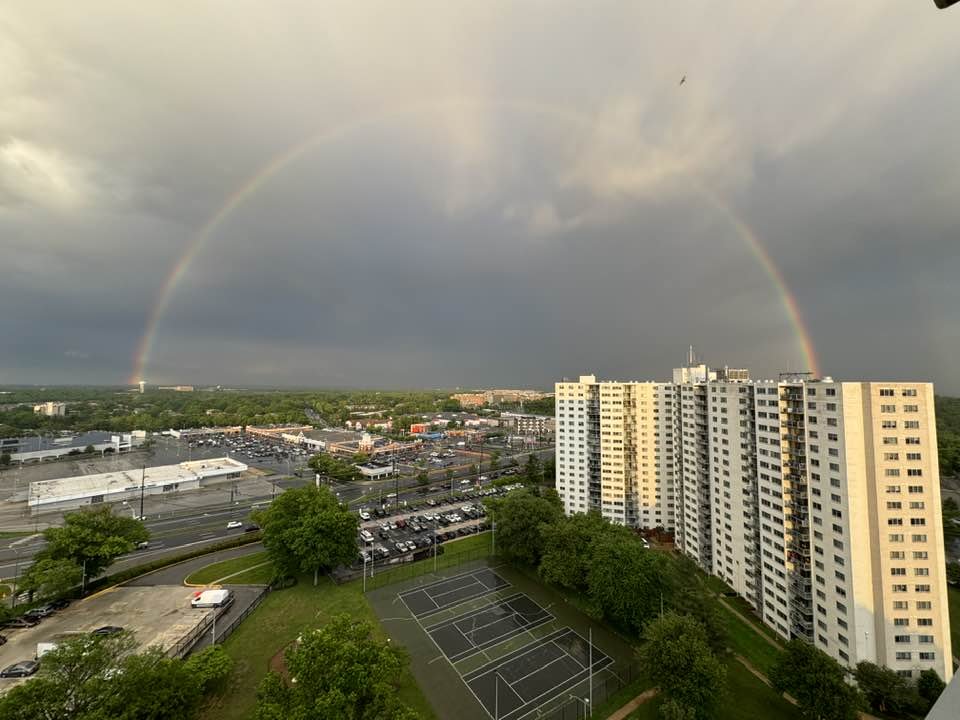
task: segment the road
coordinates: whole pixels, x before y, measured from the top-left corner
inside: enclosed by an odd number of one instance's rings
[[[226,524],[234,519],[247,523],[251,510],[268,505],[276,493],[311,482],[313,478],[278,475],[265,478],[255,478],[237,483],[227,483],[196,492],[178,494],[176,499],[147,496],[144,507],[145,525],[151,534],[148,548],[120,557],[109,569],[113,572],[179,553],[190,548],[214,543],[238,534],[243,530],[227,530]],[[354,507],[373,507],[384,502],[402,507],[414,500],[431,497],[441,497],[451,491],[444,477],[446,469],[430,471],[431,485],[439,490],[432,493],[421,493],[414,476],[343,484],[332,484],[330,488],[340,500]],[[29,567],[31,558],[44,547],[43,535],[39,533],[23,537],[0,539],[0,578],[17,578]],[[462,488],[461,481],[473,477],[468,465],[453,469],[453,489]],[[535,451],[541,459],[554,453],[552,447]],[[513,456],[521,466],[529,453]],[[134,515],[140,508],[120,504]],[[491,479],[504,471],[484,473]],[[386,497],[399,491],[397,499]]]

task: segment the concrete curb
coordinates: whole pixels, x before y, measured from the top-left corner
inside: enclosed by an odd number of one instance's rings
[[[113,584],[77,601],[79,603],[99,596],[118,587],[159,571],[178,565],[209,555],[233,549],[247,547],[262,542],[261,540],[255,540],[250,543],[242,545],[238,545],[231,548],[222,548],[181,560],[164,565],[126,579],[124,581]]]

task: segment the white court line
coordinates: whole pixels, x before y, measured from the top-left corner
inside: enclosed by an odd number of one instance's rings
[[[522,720],[538,710],[544,703],[537,703],[540,699],[547,695],[551,695],[551,699],[559,694],[555,692],[561,687],[567,685],[574,687],[590,674],[583,670],[578,673],[559,683],[543,693],[536,696],[524,704],[535,704],[535,706],[525,713],[512,720]],[[500,720],[508,720],[510,714],[500,717]],[[513,712],[521,711],[522,706]]]
[[[485,595],[489,594],[491,591],[485,588],[481,592],[462,598],[458,598],[456,602],[436,610],[423,613],[422,617],[427,617],[443,610],[456,606]]]
[[[433,625],[425,626],[428,632],[442,627],[447,625],[451,625],[480,613],[489,608],[504,604],[509,600],[522,596],[522,594],[516,594],[513,596],[502,599],[494,598],[485,605],[480,606],[476,609],[465,612],[450,619],[441,621]]]
[[[498,672],[504,665],[508,665],[537,651],[552,644],[553,643],[548,641],[529,649],[522,653],[513,657],[497,666],[471,679],[471,681],[479,677],[483,677],[494,672]],[[551,664],[568,653],[563,652],[563,655],[550,661],[547,665]],[[524,678],[509,683],[518,682]],[[540,667],[546,667],[545,665]]]
[[[537,673],[547,668],[551,665],[564,659],[568,655],[564,654],[540,666],[523,676],[514,680],[507,682],[511,687],[521,682],[528,677]]]
[[[411,593],[420,590],[425,590],[452,581],[467,577],[472,577],[475,583],[477,579],[474,575],[475,571],[468,571],[459,575],[455,575],[435,581],[404,592],[403,594]]]
[[[444,598],[448,596],[464,590],[472,590],[478,587],[483,589],[488,592],[490,591],[479,582],[474,581],[471,583],[438,594],[429,596],[438,603],[438,607],[441,602],[445,602]]]

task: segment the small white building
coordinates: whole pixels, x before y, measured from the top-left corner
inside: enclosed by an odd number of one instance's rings
[[[371,479],[379,479],[389,477],[393,474],[393,465],[380,465],[369,463],[368,464],[358,465],[357,468],[364,477]]]
[[[32,482],[29,489],[28,503],[32,514],[137,499],[142,495],[153,495],[199,489],[212,482],[238,478],[249,466],[230,458],[224,457],[184,462],[174,465],[152,467],[141,470],[134,469]]]

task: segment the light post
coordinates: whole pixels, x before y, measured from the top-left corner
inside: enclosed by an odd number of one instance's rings
[[[584,704],[585,709],[585,713],[588,718],[592,715],[591,710],[591,703],[590,699],[586,698],[582,698],[576,695],[570,694],[569,697],[570,699],[574,699]]]
[[[17,597],[19,593],[19,575],[20,553],[19,548],[15,548],[16,560],[12,605],[15,609],[17,602]]]

